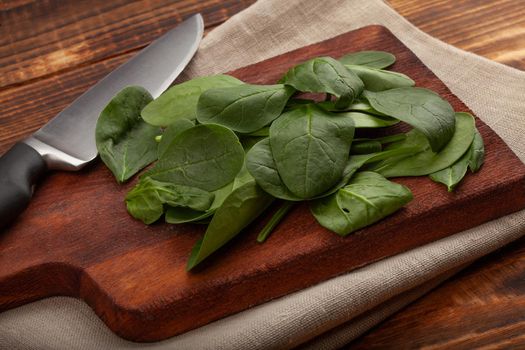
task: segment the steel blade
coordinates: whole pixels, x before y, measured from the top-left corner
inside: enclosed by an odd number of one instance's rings
[[[204,27],[202,17],[198,14],[188,19],[153,42],[131,59],[116,69],[79,97],[70,105],[24,142],[32,147],[43,156],[50,169],[76,170],[81,168],[98,155],[95,143],[95,127],[99,114],[112,97],[125,87],[135,85],[141,86],[147,89],[154,97],[158,97],[174,80],[182,71],[191,59],[196,51],[203,34]]]

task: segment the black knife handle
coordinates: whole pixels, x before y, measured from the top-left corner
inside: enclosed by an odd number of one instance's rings
[[[33,193],[34,188],[38,179],[46,172],[46,165],[44,160],[40,154],[31,147],[23,143],[19,142],[0,158],[0,229],[2,229],[14,220],[28,205]]]

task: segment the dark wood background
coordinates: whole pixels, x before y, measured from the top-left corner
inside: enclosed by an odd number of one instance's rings
[[[208,31],[251,4],[252,0],[155,1],[95,0],[2,0],[0,4],[0,137],[0,154],[15,141],[31,133],[96,80],[100,78],[162,32],[196,11],[203,13]],[[486,347],[495,348],[525,347],[525,238],[473,264],[441,286],[373,329],[352,344],[351,348],[461,348]],[[519,69],[525,69],[525,7],[521,0],[496,0],[490,1],[472,0],[450,1],[438,0],[389,0],[390,4],[411,22],[426,32],[453,45]],[[9,127],[15,120],[20,127],[14,130]]]

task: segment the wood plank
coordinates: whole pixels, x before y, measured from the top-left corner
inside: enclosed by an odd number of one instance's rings
[[[522,1],[510,0],[494,0],[490,1],[468,0],[449,1],[441,0],[429,0],[425,1],[411,0],[388,0],[392,7],[417,27],[435,37],[455,46],[474,53],[519,69],[525,69],[525,5]]]
[[[415,200],[391,217],[344,239],[320,227],[303,204],[294,209],[265,244],[257,244],[255,238],[264,221],[260,220],[196,271],[188,274],[184,269],[191,247],[204,231],[200,225],[171,225],[159,224],[147,227],[129,217],[122,202],[125,192],[132,184],[118,186],[107,169],[99,162],[80,173],[54,173],[43,182],[29,208],[0,239],[0,309],[10,308],[45,296],[60,294],[78,296],[84,299],[107,324],[113,330],[125,338],[141,341],[159,340],[202,325],[214,320],[351,270],[525,207],[525,167],[498,137],[478,119],[478,126],[487,144],[486,166],[479,173],[469,176],[455,194],[448,193],[442,186],[422,177],[397,179],[413,190]],[[256,83],[272,83],[291,66],[312,56],[327,55],[339,56],[353,50],[382,49],[395,53],[399,60],[393,68],[409,75],[421,86],[432,88],[450,101],[456,110],[469,110],[416,57],[384,27],[371,26],[236,71],[231,73],[246,81]],[[487,205],[489,198],[501,198],[501,206]]]
[[[62,72],[80,66],[85,66],[130,52],[138,50],[186,18],[197,12],[201,12],[208,27],[221,23],[234,14],[251,4],[254,0],[233,1],[235,0],[219,1],[215,0],[191,1],[154,0],[140,1],[116,0],[111,1],[99,0],[78,0],[56,1],[47,0],[36,2],[18,2],[6,5],[0,16],[0,66],[2,70],[0,77],[0,88],[16,85]]]

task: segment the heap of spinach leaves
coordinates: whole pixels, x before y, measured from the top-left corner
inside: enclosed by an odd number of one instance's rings
[[[173,86],[155,100],[142,87],[127,87],[112,99],[100,115],[96,130],[97,147],[103,161],[121,184],[152,163],[156,163],[141,175],[136,185],[125,197],[128,213],[147,224],[152,224],[164,215],[166,222],[175,224],[191,222],[208,224],[206,232],[191,251],[187,266],[190,270],[238,234],[276,200],[282,202],[257,238],[262,243],[297,201],[308,201],[313,215],[321,225],[343,237],[397,211],[413,198],[409,188],[386,179],[392,177],[429,175],[432,180],[445,184],[452,192],[468,171],[477,172],[484,161],[484,144],[471,115],[464,112],[456,113],[448,102],[430,90],[414,86],[415,82],[406,75],[385,69],[395,62],[394,54],[378,51],[364,51],[349,54],[337,60],[330,57],[317,57],[293,67],[274,85],[250,85],[228,75],[201,77]],[[413,127],[410,132],[379,137],[354,137],[361,129],[386,128],[403,121]],[[297,93],[326,93],[324,101],[297,98]]]

